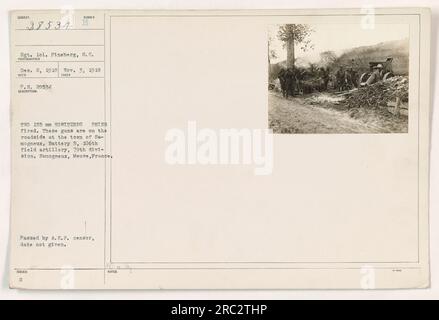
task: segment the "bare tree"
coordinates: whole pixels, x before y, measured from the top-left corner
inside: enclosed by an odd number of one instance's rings
[[[332,51],[325,51],[320,53],[321,65],[324,66],[329,66],[333,64],[337,59],[337,55]]]

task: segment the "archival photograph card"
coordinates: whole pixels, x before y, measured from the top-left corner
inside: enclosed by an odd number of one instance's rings
[[[20,289],[380,289],[425,288],[429,286],[428,206],[430,87],[430,11],[426,9],[381,9],[194,11],[58,10],[12,11],[10,15],[12,182],[10,256],[10,287]]]

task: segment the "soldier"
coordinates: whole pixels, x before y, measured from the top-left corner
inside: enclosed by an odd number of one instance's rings
[[[356,87],[355,82],[356,76],[352,67],[350,67],[350,68],[346,70],[345,75],[345,84],[348,90],[349,89],[354,89],[352,88]]]
[[[381,79],[381,75],[383,67],[383,65],[381,64],[379,64],[375,66],[374,65],[372,74],[371,74],[364,85],[367,86],[371,85],[377,82]]]
[[[328,84],[330,79],[330,74],[329,67],[326,68],[322,67],[321,70],[321,76],[323,80],[323,89],[325,92],[328,88]]]
[[[345,82],[345,74],[343,66],[342,67],[341,65],[336,74],[336,79],[337,87],[338,91],[343,91],[344,86]]]
[[[282,68],[279,72],[278,74],[278,78],[280,83],[281,90],[283,97],[286,97],[286,70]]]
[[[351,78],[351,82],[352,88],[357,88],[358,86],[358,74],[356,70],[353,69],[355,68],[350,68]]]

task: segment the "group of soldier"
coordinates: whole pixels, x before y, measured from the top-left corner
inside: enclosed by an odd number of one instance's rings
[[[353,67],[348,67],[340,66],[335,73],[332,73],[328,67],[322,67],[316,70],[315,74],[313,76],[319,79],[318,85],[313,89],[317,91],[324,91],[328,90],[330,86],[338,91],[350,90],[359,86],[359,76]],[[304,89],[303,81],[307,78],[307,72],[299,69],[290,67],[285,69],[283,67],[278,74],[278,78],[283,97],[287,98],[294,95],[297,92],[303,93]]]
[[[280,83],[281,91],[284,98],[288,98],[290,96],[294,96],[294,92],[295,92],[298,86],[299,81],[299,72],[297,72],[297,69],[291,68],[283,69],[283,67],[279,72],[278,74],[278,78]]]
[[[335,75],[336,89],[339,91],[343,91],[352,89],[358,87],[359,83],[359,76],[357,72],[352,67],[346,68],[342,66],[340,66]]]

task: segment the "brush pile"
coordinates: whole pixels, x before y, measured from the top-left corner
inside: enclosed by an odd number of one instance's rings
[[[348,109],[355,108],[372,108],[387,107],[389,102],[394,102],[398,96],[402,102],[408,102],[408,90],[409,86],[408,81],[408,77],[396,76],[384,81],[380,81],[372,85],[365,87],[361,87],[357,90],[350,91],[344,94],[345,99],[343,103]]]

